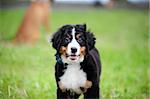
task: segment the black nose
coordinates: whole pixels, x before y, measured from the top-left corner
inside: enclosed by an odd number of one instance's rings
[[[71,51],[72,53],[76,53],[77,52],[77,48],[73,47],[72,46]]]

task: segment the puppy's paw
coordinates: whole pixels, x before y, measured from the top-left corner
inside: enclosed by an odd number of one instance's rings
[[[92,84],[92,82],[88,80],[87,80],[84,86],[84,88],[89,89],[87,88],[91,88]]]
[[[83,91],[84,94],[86,92],[88,88],[91,88],[92,84],[92,82],[88,80],[85,82],[85,85],[79,88]]]
[[[58,83],[59,87],[62,91],[63,92],[67,91],[66,90],[66,89],[60,81]]]

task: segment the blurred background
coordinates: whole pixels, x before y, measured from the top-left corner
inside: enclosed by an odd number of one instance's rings
[[[0,0],[0,98],[3,99],[13,98],[14,99],[27,98],[36,99],[56,99],[56,87],[54,75],[55,56],[54,58],[55,51],[52,47],[49,39],[54,32],[63,25],[68,24],[81,24],[86,23],[89,30],[93,32],[96,38],[96,46],[100,52],[102,64],[101,85],[101,99],[149,99],[149,87],[150,89],[149,81],[150,69],[148,68],[149,64],[149,49],[149,40],[149,0],[51,0],[49,11],[49,26],[50,30],[47,36],[45,27],[41,25],[40,30],[40,39],[34,44],[30,45],[26,44],[14,45],[12,42],[20,25],[23,21],[25,13],[27,9],[35,0]]]
[[[125,5],[124,7],[131,7],[136,8],[134,7],[138,8],[136,7],[144,8],[148,9],[148,6],[149,0],[51,0],[55,5],[58,4],[62,5],[67,4],[66,6],[68,6],[72,4],[75,5],[73,4],[80,5],[91,5],[105,7],[103,6],[111,7],[118,6],[116,7],[120,6],[118,7]],[[10,8],[18,6],[26,5],[30,3],[30,1],[35,1],[33,0],[10,0],[12,1],[8,0],[1,0],[1,8]]]

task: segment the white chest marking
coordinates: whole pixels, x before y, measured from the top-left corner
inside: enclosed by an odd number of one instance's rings
[[[65,71],[64,76],[63,74],[60,78],[60,80],[64,87],[70,90],[74,90],[73,91],[80,94],[81,93],[83,92],[80,90],[80,87],[84,86],[85,83],[87,79],[86,74],[81,68],[80,70],[80,64],[71,64],[73,65],[68,65],[67,69]]]

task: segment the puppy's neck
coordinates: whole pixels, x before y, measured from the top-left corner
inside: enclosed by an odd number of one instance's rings
[[[64,61],[64,63],[66,67],[73,66],[80,66],[81,62],[71,62],[67,63],[69,62],[65,63]]]
[[[71,67],[75,66],[80,67],[80,63],[71,63],[67,65],[67,67]]]

